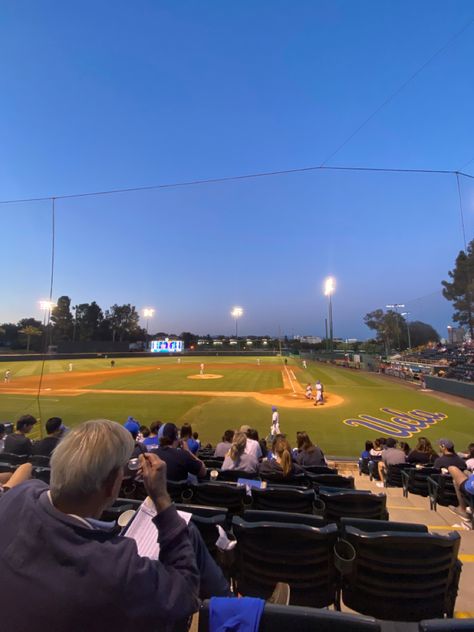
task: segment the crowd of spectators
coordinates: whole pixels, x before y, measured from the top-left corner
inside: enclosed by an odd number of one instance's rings
[[[433,374],[441,377],[469,382],[474,382],[474,342],[470,341],[458,345],[452,344],[445,344],[439,343],[434,345],[430,345],[421,350],[404,355],[403,360],[432,365],[432,370]]]

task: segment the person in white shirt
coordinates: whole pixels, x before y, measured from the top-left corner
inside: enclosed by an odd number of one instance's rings
[[[322,406],[324,403],[323,393],[324,391],[323,386],[319,379],[317,381],[315,386],[316,390],[316,394],[315,401],[314,405],[317,406],[319,402]]]
[[[204,373],[204,363],[201,363],[200,366],[200,375],[203,375]]]
[[[247,441],[244,452],[247,454],[256,456],[257,459],[260,459],[262,456],[262,451],[258,441],[255,440],[248,437],[248,431],[251,430],[250,425],[242,425],[240,428],[240,432],[244,432],[247,436]]]
[[[71,372],[72,372],[73,368],[73,366],[72,362],[69,362],[68,367],[68,371]]]
[[[312,387],[310,383],[308,383],[306,387],[305,396],[307,399],[311,400],[313,397],[312,391]]]
[[[11,371],[8,369],[7,369],[4,374],[4,382],[6,383],[10,382],[11,378]]]
[[[306,360],[303,360],[302,363],[304,369],[307,369],[307,365]]]

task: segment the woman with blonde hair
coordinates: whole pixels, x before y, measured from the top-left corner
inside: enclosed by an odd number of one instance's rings
[[[291,446],[286,437],[279,435],[273,440],[272,447],[272,452],[274,457],[270,460],[264,460],[260,465],[258,473],[264,477],[279,478],[287,478],[299,473],[303,473],[303,469],[298,465],[293,463]]]
[[[231,447],[224,459],[221,469],[224,470],[233,470],[244,471],[250,473],[256,473],[258,465],[257,457],[253,454],[249,454],[245,452],[247,441],[247,437],[246,433],[238,431],[234,435]]]

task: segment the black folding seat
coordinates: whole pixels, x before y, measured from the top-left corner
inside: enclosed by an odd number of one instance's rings
[[[195,505],[205,505],[215,507],[222,507],[227,508],[230,514],[241,513],[246,505],[250,505],[251,499],[247,495],[245,487],[229,483],[209,482],[204,482],[190,485],[188,490],[183,493],[182,499],[186,504]]]
[[[382,493],[377,494],[360,492],[356,490],[330,491],[320,489],[318,495],[318,499],[324,503],[323,514],[327,521],[338,521],[343,517],[350,517],[379,520],[388,520],[389,516],[386,507],[386,495]]]
[[[451,475],[438,473],[434,473],[427,478],[428,487],[428,491],[430,502],[430,508],[436,511],[437,503],[443,506],[447,506],[451,505],[456,506],[459,504]]]
[[[425,497],[429,496],[428,481],[428,477],[439,472],[439,471],[431,467],[427,467],[419,468],[415,467],[402,470],[401,472],[404,497],[408,497],[408,493],[419,495]]]
[[[322,474],[320,475],[315,475],[310,478],[315,489],[317,489],[321,486],[338,488],[345,489],[355,489],[354,478],[351,476],[346,477],[338,474],[337,475],[331,474]]]
[[[262,510],[285,511],[308,514],[312,514],[314,509],[314,503],[315,497],[314,490],[310,489],[301,489],[283,486],[277,487],[269,487],[265,489],[252,488],[252,508]]]

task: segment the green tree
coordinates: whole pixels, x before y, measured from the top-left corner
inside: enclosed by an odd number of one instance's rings
[[[30,350],[30,346],[31,338],[32,337],[42,336],[43,332],[40,328],[29,325],[19,330],[19,334],[26,336],[27,340],[27,349],[25,350],[29,351]]]
[[[107,318],[110,322],[112,333],[112,339],[115,343],[117,336],[120,341],[134,339],[138,332],[142,332],[138,324],[139,322],[139,313],[137,312],[135,307],[130,304],[120,305],[114,304],[107,313]]]
[[[410,330],[410,338],[412,347],[417,347],[423,345],[425,345],[430,342],[438,342],[440,339],[439,335],[434,328],[430,325],[426,323],[419,321],[414,321],[406,324],[408,325]]]
[[[407,343],[406,322],[403,316],[392,310],[385,312],[380,308],[369,313],[364,317],[364,321],[367,327],[368,327],[376,332],[376,340],[384,345],[385,353],[388,354],[395,345],[398,349],[407,348]]]
[[[60,296],[57,301],[57,305],[52,309],[51,316],[51,322],[53,326],[53,336],[56,341],[72,340],[73,326],[73,317],[70,310],[71,300],[68,296]]]
[[[75,315],[74,326],[75,332],[74,339],[85,341],[97,340],[100,336],[100,331],[102,322],[104,319],[104,315],[99,305],[94,301],[91,303],[85,303],[75,306]]]
[[[474,338],[474,325],[473,321],[474,305],[474,239],[467,245],[467,251],[460,251],[456,259],[454,270],[448,272],[451,281],[442,281],[443,289],[443,296],[453,304],[454,309],[453,320],[468,327],[471,337]]]

